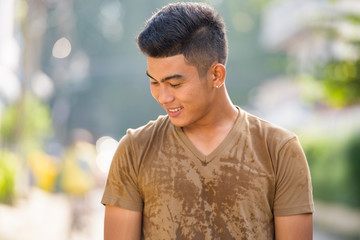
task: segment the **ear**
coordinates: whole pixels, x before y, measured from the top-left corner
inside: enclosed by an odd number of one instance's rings
[[[216,88],[221,88],[225,81],[226,71],[224,64],[217,63],[213,65],[211,71],[212,69],[213,83],[213,87]]]

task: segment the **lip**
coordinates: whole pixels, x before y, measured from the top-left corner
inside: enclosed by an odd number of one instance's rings
[[[167,113],[169,116],[170,117],[175,117],[179,116],[182,112],[184,108],[183,107],[180,107],[176,108],[166,108]],[[169,110],[173,110],[176,109],[180,109],[176,111],[171,111]]]

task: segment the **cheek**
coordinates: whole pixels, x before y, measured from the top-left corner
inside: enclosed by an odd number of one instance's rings
[[[150,85],[150,90],[153,97],[157,100],[158,98],[158,92],[156,88],[151,86]]]
[[[177,95],[177,99],[181,101],[185,104],[188,104],[194,107],[202,103],[206,98],[206,94],[204,90],[196,87],[192,87],[194,88],[186,89],[188,90],[182,92],[182,94]]]
[[[208,84],[199,84],[196,89],[196,90],[191,92],[191,97],[189,98],[193,99],[193,101],[197,103],[198,107],[202,106],[207,105],[212,101],[213,97],[212,91],[212,87],[210,86],[209,88]]]
[[[209,85],[205,82],[200,82],[200,83],[193,87],[191,93],[191,94],[196,96],[198,98],[202,97],[200,98],[207,98],[210,93]]]

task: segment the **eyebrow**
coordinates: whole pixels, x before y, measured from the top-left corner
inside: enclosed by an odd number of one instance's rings
[[[182,78],[183,76],[179,74],[172,75],[164,78],[160,80],[160,81],[153,77],[146,71],[146,75],[150,78],[154,80],[159,82],[163,82],[176,78]]]

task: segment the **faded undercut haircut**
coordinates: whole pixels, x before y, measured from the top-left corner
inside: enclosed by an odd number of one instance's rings
[[[182,53],[187,61],[198,69],[199,75],[203,76],[215,61],[225,65],[227,57],[227,40],[225,26],[223,19],[212,7],[204,3],[182,2],[180,3],[172,3],[164,7],[155,13],[150,19],[146,21],[145,27],[137,37],[137,43],[141,51],[147,56],[157,58],[174,56]]]

